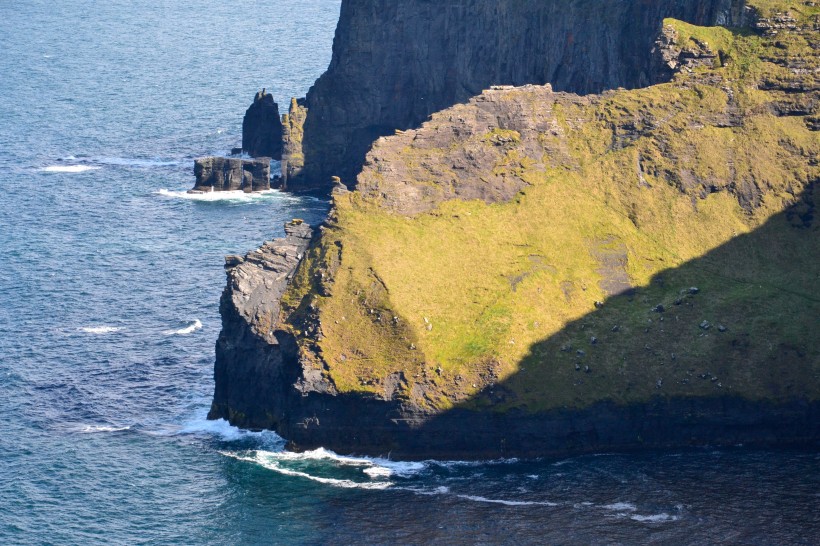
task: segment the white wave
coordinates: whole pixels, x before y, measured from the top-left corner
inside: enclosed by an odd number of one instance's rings
[[[507,459],[481,460],[469,461],[449,461],[429,460],[424,462],[426,463],[438,466],[449,470],[462,467],[481,467],[497,465],[515,464],[520,460],[516,458],[509,458]]]
[[[226,202],[245,203],[271,199],[277,197],[290,197],[277,190],[270,190],[261,192],[247,193],[240,191],[217,191],[202,193],[189,193],[186,191],[176,191],[164,189],[160,189],[155,193],[163,197],[193,201],[206,202]]]
[[[304,478],[309,480],[339,488],[356,489],[383,490],[392,486],[392,483],[383,481],[375,482],[356,482],[351,480],[343,479],[330,478],[312,475],[308,473],[287,468],[280,464],[279,456],[286,452],[274,452],[258,451],[252,456],[244,456],[236,453],[224,452],[219,452],[224,455],[241,461],[250,462],[284,475]]]
[[[519,501],[509,500],[493,499],[480,496],[460,494],[456,497],[476,502],[506,505],[507,506],[548,506],[552,507],[559,506],[555,503],[543,501]]]
[[[123,329],[120,327],[116,327],[103,325],[101,326],[94,326],[84,327],[78,328],[78,331],[86,333],[99,335],[117,332]]]
[[[203,412],[202,416],[198,416],[179,428],[171,432],[172,435],[204,435],[217,437],[221,440],[228,442],[232,442],[251,438],[258,440],[263,440],[266,444],[274,444],[284,446],[284,440],[272,431],[265,431],[255,432],[241,429],[232,425],[227,421],[223,419],[217,420],[208,420]]]
[[[618,511],[628,511],[633,512],[637,510],[637,508],[634,504],[625,502],[617,502],[611,504],[602,506],[602,508],[609,510]]]
[[[115,427],[117,426],[93,425],[87,425],[78,431],[85,434],[100,433],[106,433],[126,431],[132,428],[129,426]]]
[[[94,170],[99,170],[101,167],[85,165],[52,165],[54,166],[49,166],[39,169],[44,172],[57,173],[81,173]]]
[[[153,167],[175,166],[183,163],[178,160],[147,159],[141,158],[113,157],[104,157],[95,159],[94,158],[93,162],[102,164],[115,166],[136,167],[144,168]]]
[[[164,331],[165,335],[189,335],[203,328],[203,326],[200,320],[196,319],[193,321],[189,321],[188,325],[182,328],[176,330],[172,330]]]
[[[660,514],[648,515],[649,516],[639,515],[634,515],[630,516],[630,519],[640,522],[649,523],[659,523],[672,522],[681,519],[677,516],[664,513]]]
[[[362,472],[373,478],[397,476],[402,477],[409,477],[427,469],[427,464],[419,462],[411,462],[393,461],[381,458],[357,457],[342,456],[323,448],[302,452],[295,452],[285,451],[274,453],[266,453],[267,456],[275,458],[280,461],[314,461],[323,460],[330,461],[338,465],[366,467]]]

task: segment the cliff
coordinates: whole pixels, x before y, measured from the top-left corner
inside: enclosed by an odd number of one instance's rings
[[[651,52],[664,16],[700,24],[740,25],[749,17],[740,0],[650,0],[632,1],[586,0],[451,0],[442,3],[428,0],[344,0],[329,68],[306,96],[307,118],[304,128],[304,170],[287,182],[292,189],[309,190],[328,188],[331,176],[339,176],[351,188],[370,146],[378,137],[418,126],[432,113],[465,101],[492,85],[552,84],[555,89],[584,94],[610,89],[643,87],[669,78],[668,71],[654,64]]]
[[[274,429],[300,448],[323,446],[341,451],[414,458],[439,457],[478,458],[688,445],[779,444],[817,445],[820,440],[820,298],[815,287],[820,276],[820,224],[816,222],[817,182],[820,178],[820,31],[820,7],[783,0],[755,0],[745,28],[704,27],[666,18],[655,34],[652,61],[671,81],[643,88],[579,95],[546,85],[493,88],[437,113],[418,127],[378,139],[364,161],[355,192],[335,188],[333,212],[307,250],[272,313],[243,313],[242,291],[230,284],[223,299],[223,332],[217,352],[217,390],[211,415],[245,427]]]

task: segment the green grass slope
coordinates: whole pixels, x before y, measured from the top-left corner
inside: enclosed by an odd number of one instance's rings
[[[303,364],[321,370],[340,392],[401,399],[434,412],[460,405],[537,411],[560,407],[584,407],[604,399],[628,404],[659,396],[712,396],[728,394],[754,399],[820,398],[820,224],[815,212],[820,174],[818,7],[796,2],[753,0],[761,15],[756,29],[701,28],[671,20],[666,21],[667,58],[678,62],[673,82],[637,90],[620,90],[589,97],[553,93],[547,86],[495,90],[433,116],[422,128],[377,141],[355,192],[336,195],[333,216],[297,274],[283,302],[284,323],[298,338]]]

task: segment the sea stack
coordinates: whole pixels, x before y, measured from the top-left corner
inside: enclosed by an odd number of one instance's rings
[[[203,193],[215,191],[244,191],[248,193],[270,190],[270,157],[245,160],[237,158],[213,157],[205,157],[195,160],[194,173],[196,177],[195,187],[188,193]]]
[[[242,151],[255,158],[269,157],[279,161],[282,157],[282,139],[283,131],[278,106],[271,95],[264,90],[257,93],[252,104],[246,112],[243,123]]]

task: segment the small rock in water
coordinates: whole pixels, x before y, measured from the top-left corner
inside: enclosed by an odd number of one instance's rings
[[[663,379],[658,379],[656,383],[656,388],[658,389],[662,388],[663,384]]]
[[[580,364],[576,363],[575,366],[575,370],[580,372],[581,368]]]
[[[588,365],[584,367],[584,372],[588,374],[592,372],[591,368]]]
[[[720,324],[719,326],[718,324],[718,330],[721,332],[725,332],[729,329],[724,325]]]
[[[595,301],[594,303],[595,307],[599,309],[603,307],[604,306],[604,302],[600,301]]]
[[[697,287],[693,287],[689,288],[689,294],[695,295],[699,293],[700,291],[701,290]]]
[[[708,330],[711,328],[711,324],[709,321],[705,320],[699,325],[700,328],[704,330]]]
[[[591,336],[590,342],[593,346],[594,345],[598,343],[598,338],[594,336],[592,338]]]
[[[616,325],[612,327],[611,331],[614,332],[618,332],[620,330],[620,326],[618,325]]]
[[[582,357],[586,355],[585,351],[581,350],[577,350],[577,355]]]
[[[653,308],[653,311],[659,313],[664,313],[665,311],[665,307],[661,304],[659,304]]]

